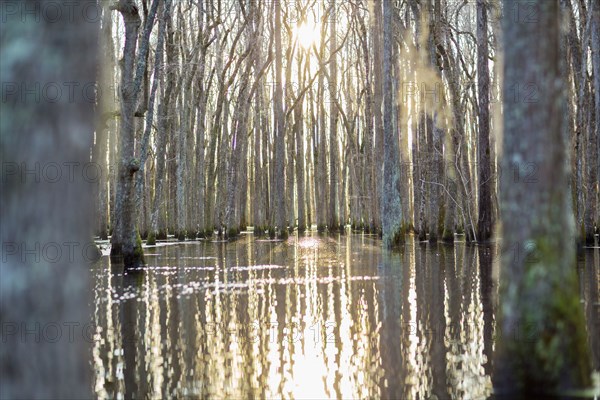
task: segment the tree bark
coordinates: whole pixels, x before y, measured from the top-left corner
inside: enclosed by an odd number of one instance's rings
[[[142,80],[144,73],[149,44],[150,34],[158,6],[158,0],[153,0],[152,6],[144,28],[142,39],[139,44],[139,51],[136,64],[136,48],[139,28],[141,23],[137,7],[132,0],[122,0],[112,7],[122,15],[125,27],[125,41],[123,53],[120,90],[121,96],[121,116],[119,129],[120,139],[120,157],[118,171],[118,180],[115,204],[115,212],[116,224],[111,241],[111,258],[116,261],[122,261],[126,268],[136,267],[144,263],[143,251],[141,247],[141,241],[136,226],[135,194],[134,175],[140,168],[140,161],[135,158],[134,150],[135,134],[135,111]]]
[[[303,233],[306,229],[305,192],[305,160],[304,137],[304,124],[303,107],[304,99],[302,99],[299,104],[294,110],[294,129],[296,140],[296,160],[295,164],[296,168],[297,203],[298,221],[298,232]],[[303,84],[302,65],[302,59],[299,57],[298,66],[298,81]],[[307,56],[307,65],[308,67],[309,60]]]
[[[88,168],[96,122],[95,101],[81,86],[96,83],[99,64],[99,19],[92,21],[79,11],[50,22],[48,18],[24,22],[22,13],[3,12],[0,27],[1,68],[3,82],[29,83],[76,82],[81,85],[73,90],[72,94],[53,101],[41,96],[35,102],[31,92],[8,94],[0,109],[0,157],[2,161],[2,187],[0,191],[2,258],[0,262],[0,312],[2,328],[2,343],[0,347],[0,398],[89,398],[93,395],[89,360],[91,345],[86,339],[85,328],[90,326],[90,262],[95,259],[95,244],[91,241],[94,225],[93,192],[96,184],[93,173],[107,173]],[[7,10],[31,10],[40,6],[38,2],[5,1],[1,6]],[[78,10],[100,10],[96,1],[86,0],[78,3]],[[47,168],[56,168],[60,174],[56,180],[42,172]],[[56,7],[60,10],[68,10],[70,1],[58,1]],[[64,334],[52,341],[56,328]],[[27,44],[16,46],[15,38]]]
[[[579,298],[575,261],[573,219],[568,184],[570,173],[564,133],[563,86],[561,71],[559,13],[558,1],[541,1],[536,4],[536,21],[527,24],[522,14],[505,13],[503,20],[505,47],[504,86],[504,125],[501,188],[501,211],[503,240],[501,250],[500,312],[499,319],[500,340],[496,352],[494,380],[495,394],[503,396],[530,396],[534,394],[557,394],[564,390],[588,387],[591,383],[591,372],[584,317]],[[535,103],[515,97],[515,88],[525,84],[531,84],[538,90]],[[520,176],[518,168],[525,162],[534,164],[536,173],[526,177]],[[505,0],[505,10],[513,6],[513,2]]]
[[[488,58],[487,7],[486,0],[477,0],[477,60],[478,94],[479,105],[478,114],[478,142],[477,146],[478,152],[478,172],[479,182],[477,240],[483,242],[487,241],[491,238],[492,232],[492,203],[491,198],[492,188],[490,148],[490,137],[489,93],[490,79],[488,62]]]
[[[337,134],[338,111],[336,103],[337,99],[337,55],[336,51],[337,45],[336,12],[335,0],[331,0],[329,12],[330,39],[329,88],[330,103],[329,118],[329,172],[330,176],[329,183],[329,207],[328,230],[331,232],[338,232],[340,223],[339,218],[339,200],[338,193],[339,179],[338,175],[339,161],[339,146]]]
[[[171,0],[165,0],[163,15],[159,22],[159,28],[154,66],[154,75],[150,91],[148,109],[146,116],[145,125],[140,152],[140,171],[136,178],[136,200],[138,212],[138,218],[140,218],[144,212],[143,201],[144,197],[143,192],[147,182],[144,182],[144,174],[145,166],[149,151],[148,147],[150,139],[152,125],[154,117],[154,107],[158,83],[163,81],[163,66],[164,44],[166,33],[166,21],[170,13]],[[148,240],[151,244],[155,243],[155,230],[152,229],[152,215],[151,218],[150,229],[148,229]]]
[[[166,50],[167,62],[165,67],[166,87],[163,91],[161,101],[158,106],[157,113],[156,154],[156,168],[154,197],[152,205],[150,231],[148,240],[149,244],[153,244],[155,239],[167,239],[167,234],[162,201],[163,197],[166,165],[166,159],[167,135],[170,128],[170,123],[168,119],[172,94],[175,84],[175,72],[172,65],[176,57],[175,53],[176,49],[173,39],[173,31],[170,10],[170,0],[165,4],[165,12],[163,17],[165,21],[167,32]],[[163,49],[157,48],[157,51],[163,51]],[[161,87],[165,84],[161,83]]]
[[[370,227],[369,231],[373,233],[380,233],[381,225],[380,195],[382,192],[382,161],[381,156],[384,150],[383,145],[384,130],[382,110],[383,96],[381,79],[374,78],[373,82],[374,88],[373,92],[374,106],[374,140],[373,155],[372,159],[375,170],[373,182],[373,187],[371,191],[374,197],[371,203],[373,210],[373,219],[370,223]],[[382,58],[381,54],[382,50],[381,29],[383,20],[381,3],[378,1],[374,1],[374,22],[371,27],[371,34],[373,38],[373,71],[375,77],[383,77]]]
[[[274,28],[275,44],[275,81],[274,104],[275,143],[274,160],[274,194],[275,204],[274,219],[271,224],[278,232],[278,238],[287,239],[288,233],[286,221],[285,196],[285,124],[283,111],[282,68],[282,63],[281,12],[281,4],[277,0],[274,5],[275,11],[274,19],[275,24]]]
[[[400,187],[399,142],[398,134],[393,128],[393,103],[394,99],[393,90],[392,70],[393,66],[392,59],[393,34],[392,27],[392,7],[391,0],[383,0],[383,37],[384,41],[383,62],[384,132],[383,186],[381,196],[381,222],[384,246],[390,248],[402,244],[404,240],[404,233],[402,229],[402,214],[400,194]]]
[[[591,38],[592,60],[594,95],[594,116],[595,122],[594,127],[590,126],[587,130],[586,179],[586,192],[584,220],[584,226],[585,244],[592,246],[595,242],[595,223],[600,222],[598,216],[598,176],[600,169],[599,158],[600,116],[600,6],[600,1],[596,0],[591,2],[592,4]]]

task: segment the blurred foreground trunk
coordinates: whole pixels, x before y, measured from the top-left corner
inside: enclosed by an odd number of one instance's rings
[[[0,289],[0,316],[2,327],[2,343],[0,347],[0,398],[89,398],[91,394],[89,348],[93,333],[89,322],[89,301],[88,264],[96,255],[92,238],[93,221],[91,209],[93,191],[102,172],[88,160],[94,136],[95,81],[97,74],[98,30],[102,9],[92,0],[75,3],[66,1],[53,2],[63,12],[57,19],[40,11],[41,2],[2,1],[2,23],[0,27],[0,68],[3,86],[0,145],[2,163],[1,208],[2,212],[0,228],[2,245]]]
[[[565,99],[562,79],[560,49],[559,8],[557,1],[541,1],[536,3],[534,20],[527,20],[526,15],[506,13],[503,21],[505,37],[503,171],[512,171],[501,176],[502,253],[499,328],[500,336],[495,357],[494,383],[496,395],[515,398],[537,394],[565,395],[564,390],[581,389],[590,385],[591,374],[584,316],[579,299],[576,271],[574,224],[568,183],[570,174],[563,107]],[[524,96],[532,87],[535,98],[528,101]],[[505,7],[512,7],[514,2],[506,0]]]

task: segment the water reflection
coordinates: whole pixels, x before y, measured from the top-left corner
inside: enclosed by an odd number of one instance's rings
[[[410,241],[402,253],[382,252],[380,242],[368,236],[352,235],[335,238],[314,236],[292,238],[286,243],[255,240],[250,234],[233,243],[190,243],[156,247],[145,270],[123,274],[112,270],[107,257],[94,268],[94,321],[97,326],[93,351],[96,393],[100,397],[139,397],[294,398],[485,398],[491,394],[490,378],[496,289],[493,273],[494,248],[432,245]],[[598,333],[598,251],[581,262],[582,288],[589,326]],[[594,339],[595,363],[598,368],[599,342]]]

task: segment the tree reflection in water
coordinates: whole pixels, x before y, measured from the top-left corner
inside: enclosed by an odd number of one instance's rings
[[[188,243],[157,247],[153,255],[147,253],[148,267],[140,271],[112,271],[106,257],[93,268],[96,330],[93,352],[96,394],[100,397],[183,397],[222,397],[359,398],[374,397],[397,398],[485,398],[491,394],[491,356],[494,346],[495,268],[497,253],[494,247],[432,245],[408,240],[403,252],[393,253],[381,250],[379,241],[364,235],[293,237],[285,243],[255,240],[250,234],[233,243]],[[580,264],[582,291],[592,337],[595,362],[598,369],[598,253],[588,252]]]

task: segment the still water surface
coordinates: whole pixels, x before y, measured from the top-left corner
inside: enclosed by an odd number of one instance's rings
[[[92,365],[95,375],[95,392],[99,397],[122,398],[283,398],[397,398],[404,399],[452,398],[485,399],[491,394],[490,361],[494,346],[497,248],[408,242],[403,252],[383,252],[380,241],[366,234],[330,237],[313,234],[291,238],[286,242],[270,242],[246,234],[236,242],[187,242],[146,248],[147,267],[140,271],[123,274],[105,257],[93,267],[95,336]],[[578,265],[581,292],[591,338],[595,369],[600,368],[599,257],[597,249],[585,251]]]

